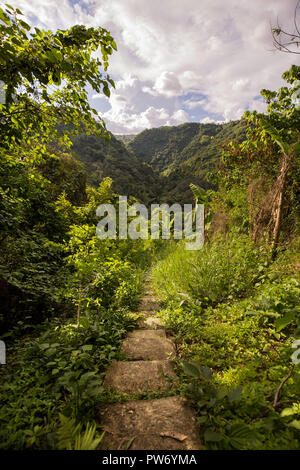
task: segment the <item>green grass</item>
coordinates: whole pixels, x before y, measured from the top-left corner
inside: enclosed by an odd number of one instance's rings
[[[186,251],[184,242],[169,245],[169,253],[153,268],[152,275],[155,286],[164,300],[174,299],[189,302],[193,302],[200,306],[214,305],[224,300],[246,295],[248,291],[252,289],[254,284],[258,277],[260,272],[264,270],[267,264],[267,252],[262,248],[257,248],[247,236],[239,234],[230,234],[227,239],[217,239],[205,244],[201,250],[195,251]]]

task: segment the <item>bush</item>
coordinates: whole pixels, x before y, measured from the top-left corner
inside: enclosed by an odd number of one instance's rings
[[[263,271],[268,262],[264,248],[257,248],[246,235],[230,234],[227,239],[215,238],[210,242],[206,243],[200,251],[185,251],[185,244],[181,242],[174,248],[170,247],[170,251],[166,258],[159,262],[153,271],[153,278],[157,289],[165,300],[180,299],[200,306],[214,305],[224,300],[241,297],[251,290],[257,278],[257,272]]]
[[[106,369],[111,361],[117,358],[120,345],[128,329],[133,326],[133,320],[124,309],[102,312],[101,317],[84,317],[80,326],[70,323],[63,323],[57,319],[39,325],[38,329],[43,331],[38,338],[31,337],[14,346],[15,353],[9,348],[8,366],[1,371],[0,400],[0,449],[58,449],[57,430],[59,426],[59,413],[86,426],[93,421],[97,403],[101,402],[104,391],[102,384]]]

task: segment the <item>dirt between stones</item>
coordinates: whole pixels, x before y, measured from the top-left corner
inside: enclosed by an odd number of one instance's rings
[[[124,361],[113,362],[108,369],[103,385],[106,389],[128,394],[128,400],[124,403],[115,403],[103,406],[98,411],[97,419],[105,432],[102,449],[107,450],[201,450],[201,444],[195,412],[187,405],[181,396],[170,396],[154,399],[130,400],[130,396],[135,395],[140,392],[149,392],[170,393],[179,383],[174,370],[172,361],[175,357],[175,351],[174,344],[167,338],[163,324],[156,316],[160,306],[159,299],[155,298],[147,284],[140,306],[140,310],[144,315],[144,320],[138,324],[140,328],[129,333],[120,350],[125,357]]]

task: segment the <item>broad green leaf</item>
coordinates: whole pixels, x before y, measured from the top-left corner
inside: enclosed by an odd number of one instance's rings
[[[261,124],[263,128],[272,138],[279,146],[280,147],[283,154],[288,155],[290,151],[290,146],[285,142],[284,142],[282,138],[275,127],[274,127],[268,122],[267,122],[265,118],[261,119]]]
[[[275,327],[277,331],[281,331],[283,329],[293,321],[295,316],[294,313],[293,311],[289,312],[285,315],[282,317],[276,319],[274,323]]]
[[[291,427],[292,427],[298,430],[300,430],[300,420],[293,420],[292,422],[287,425]]]
[[[188,375],[197,378],[201,377],[201,373],[197,364],[191,362],[187,362],[185,360],[182,364],[183,370],[187,376]]]
[[[288,407],[290,408],[285,408],[281,411],[280,416],[280,417],[284,417],[291,416],[297,414],[298,410],[297,410],[292,407]]]
[[[31,29],[30,25],[28,25],[25,21],[21,20],[20,19],[20,23],[23,27],[25,29],[28,31]]]
[[[0,20],[6,24],[8,25],[10,24],[10,20],[8,16],[9,15],[6,15],[4,11],[0,8]]]
[[[212,372],[210,368],[206,366],[202,367],[201,366],[201,371],[205,379],[206,378],[208,381],[212,376]]]
[[[204,434],[204,438],[206,442],[218,442],[224,439],[224,436],[218,432],[215,431],[210,429],[207,429]]]
[[[256,440],[256,436],[253,430],[248,426],[244,423],[238,423],[231,426],[229,435],[228,436],[230,440],[230,443],[235,449],[242,450],[250,447],[248,446]]]
[[[228,393],[226,389],[218,389],[216,392],[216,396],[217,400],[221,400],[226,396],[227,396]]]
[[[110,97],[110,91],[106,83],[105,85],[104,83],[103,88],[103,93],[108,97]]]

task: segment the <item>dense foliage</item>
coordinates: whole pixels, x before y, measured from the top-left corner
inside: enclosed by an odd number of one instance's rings
[[[300,319],[298,304],[300,291],[299,273],[295,273],[296,257],[299,250],[299,241],[273,263],[269,262],[263,249],[262,257],[255,248],[252,257],[253,243],[245,237],[241,239],[229,238],[225,247],[220,239],[206,245],[205,252],[194,259],[180,245],[154,268],[153,277],[159,291],[163,294],[166,303],[161,315],[170,330],[175,334],[183,389],[186,396],[198,412],[198,420],[206,449],[297,449],[299,445],[299,390],[300,382],[299,365],[294,367],[291,360],[292,344],[297,333],[295,328]],[[274,405],[276,391],[291,369],[292,376],[286,383],[281,395]],[[170,272],[179,274],[170,278]]]
[[[113,188],[116,192],[133,196],[148,205],[152,203],[165,202],[193,203],[193,195],[190,189],[190,182],[207,189],[215,186],[205,177],[208,171],[214,170],[219,161],[222,151],[222,146],[232,140],[241,141],[245,135],[245,125],[238,121],[225,124],[208,124],[188,123],[177,126],[167,126],[146,130],[135,136],[111,136],[109,143],[100,138],[83,134],[73,139],[72,153],[80,159],[88,173],[88,183],[96,187],[103,177],[111,177],[113,181]]]
[[[186,251],[183,243],[171,244],[164,257],[151,271],[157,290],[165,301],[165,308],[161,313],[169,329],[175,334],[183,389],[185,395],[198,412],[198,420],[206,449],[298,449],[300,424],[299,393],[300,384],[299,363],[299,335],[300,331],[299,288],[299,214],[297,201],[299,181],[297,162],[299,158],[299,101],[295,100],[295,91],[299,85],[299,67],[293,66],[283,76],[290,85],[274,92],[263,89],[262,93],[269,105],[266,115],[246,112],[244,118],[248,125],[247,133],[243,142],[234,141],[224,147],[222,163],[218,172],[209,176],[218,186],[217,192],[209,191],[211,220],[205,231],[206,241],[202,250],[196,253]],[[191,184],[195,196],[203,197],[203,191]]]
[[[101,445],[102,429],[93,423],[98,405],[111,399],[101,386],[109,362],[118,358],[121,341],[139,316],[131,312],[137,308],[144,274],[152,263],[152,280],[164,304],[161,314],[177,343],[178,359],[177,367],[181,380],[179,389],[195,407],[205,449],[296,449],[299,445],[300,414],[299,403],[299,263],[296,257],[299,247],[299,214],[297,202],[299,178],[299,103],[295,94],[299,88],[299,67],[293,66],[283,76],[289,84],[276,92],[263,90],[262,94],[269,104],[266,114],[246,113],[243,120],[222,125],[189,123],[181,126],[148,130],[122,143],[109,134],[87,100],[86,85],[107,95],[113,82],[107,74],[108,57],[117,46],[107,30],[77,26],[65,31],[34,31],[23,21],[21,12],[8,5],[0,11],[0,78],[5,90],[5,102],[0,105],[0,333],[7,346],[7,364],[0,369],[0,449],[96,449]],[[143,202],[191,202],[191,197],[206,204],[205,246],[197,252],[187,251],[184,243],[164,240],[99,239],[96,235],[96,208],[103,203],[111,203],[117,211],[119,202],[117,192],[138,198]],[[100,48],[102,63],[93,54]]]
[[[146,130],[142,132],[129,142],[128,146],[139,159],[151,165],[159,179],[160,184],[157,199],[162,202],[173,203],[190,203],[194,200],[190,187],[190,183],[194,183],[206,189],[216,187],[206,177],[208,172],[214,170],[219,162],[222,151],[222,146],[232,140],[242,141],[245,134],[245,128],[242,122],[231,122],[223,124],[209,124],[187,123],[177,126],[168,126]]]
[[[132,196],[147,204],[156,200],[159,196],[161,189],[161,184],[157,177],[150,166],[145,164],[126,148],[124,144],[111,134],[110,142],[107,142],[98,136],[82,134],[73,138],[72,154],[78,158],[83,163],[88,175],[88,182],[93,186],[97,187],[104,177],[110,177],[113,181],[113,189],[118,193],[124,195]]]
[[[0,294],[1,308],[0,319],[1,339],[6,340],[7,366],[1,366],[1,423],[0,448],[91,448],[100,442],[94,426],[87,422],[94,417],[86,408],[103,393],[100,386],[104,369],[116,355],[122,338],[132,323],[128,311],[136,306],[140,290],[141,270],[144,258],[145,247],[125,240],[100,240],[96,235],[96,209],[100,203],[112,203],[117,207],[118,196],[111,189],[111,179],[105,179],[95,188],[87,187],[87,176],[81,163],[72,157],[66,149],[71,145],[70,135],[83,130],[108,137],[103,121],[92,118],[93,111],[88,104],[85,85],[89,84],[97,91],[109,94],[108,84],[114,85],[108,76],[100,70],[101,62],[93,57],[94,51],[100,46],[104,70],[108,69],[107,57],[116,46],[110,34],[101,28],[97,29],[76,26],[67,31],[33,31],[21,18],[21,12],[7,5],[4,10],[0,9],[0,25],[2,40],[0,47],[1,78],[5,89],[5,101],[0,106],[1,125],[0,170],[0,209],[1,237]],[[67,440],[67,430],[73,435]]]

